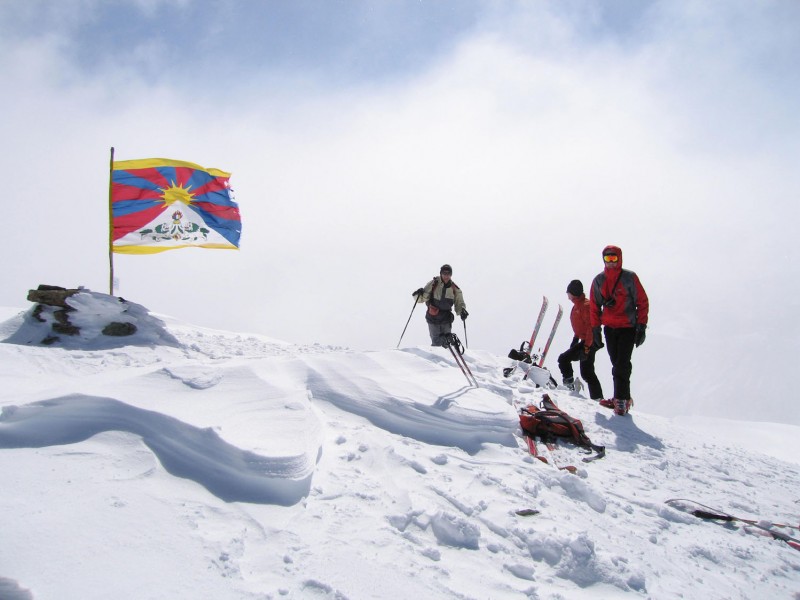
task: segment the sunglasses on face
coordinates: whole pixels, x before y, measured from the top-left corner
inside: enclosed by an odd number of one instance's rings
[[[603,258],[606,263],[617,263],[619,259],[620,258],[616,255],[604,255]]]

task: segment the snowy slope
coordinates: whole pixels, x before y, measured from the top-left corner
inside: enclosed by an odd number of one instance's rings
[[[669,498],[691,498],[737,515],[800,525],[800,428],[777,424],[664,418],[637,411],[622,419],[584,398],[550,392],[561,407],[582,420],[592,441],[607,446],[606,458],[584,466],[568,444],[559,449],[559,460],[580,465],[576,476],[531,459],[518,433],[517,408],[541,400],[542,390],[501,372],[510,361],[472,348],[465,356],[481,387],[471,389],[447,350],[421,347],[358,353],[340,347],[298,346],[264,337],[203,329],[135,308],[140,338],[114,343],[86,334],[64,346],[8,342],[37,339],[39,323],[9,308],[1,325],[0,465],[5,481],[0,499],[0,599],[69,599],[462,598],[800,598],[800,552],[752,527],[703,521],[665,505]],[[75,301],[86,324],[109,313],[109,297],[86,291]],[[540,511],[531,517],[515,514],[524,507]]]

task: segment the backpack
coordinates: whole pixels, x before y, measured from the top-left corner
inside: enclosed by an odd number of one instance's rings
[[[589,451],[604,455],[605,447],[594,445],[586,434],[580,420],[572,417],[560,409],[550,398],[548,394],[544,394],[540,406],[530,405],[520,410],[519,419],[523,434],[532,438],[538,437],[546,443],[555,442],[557,438],[567,438],[576,445]]]

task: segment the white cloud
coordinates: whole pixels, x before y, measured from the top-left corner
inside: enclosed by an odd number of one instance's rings
[[[15,46],[1,68],[15,95],[0,99],[0,118],[13,144],[0,149],[0,157],[17,185],[7,206],[3,253],[20,259],[8,262],[0,304],[22,304],[26,290],[42,282],[107,290],[107,150],[114,145],[120,159],[164,156],[229,170],[244,221],[241,252],[182,251],[151,257],[116,257],[123,295],[152,309],[211,326],[258,331],[299,343],[316,341],[370,348],[393,347],[412,308],[411,294],[445,262],[453,264],[472,314],[468,322],[470,346],[503,354],[527,337],[542,293],[560,302],[567,282],[576,277],[587,283],[599,270],[599,252],[608,242],[622,245],[628,266],[639,273],[652,299],[651,335],[635,361],[634,386],[666,406],[671,401],[668,382],[655,388],[671,365],[702,364],[709,378],[740,382],[730,364],[744,358],[782,394],[790,385],[774,375],[789,368],[788,348],[768,341],[795,339],[792,223],[797,220],[800,185],[791,157],[797,156],[797,125],[786,107],[797,104],[798,90],[784,85],[777,97],[763,81],[746,48],[725,46],[747,24],[741,9],[719,25],[708,16],[675,12],[661,5],[647,25],[654,37],[637,45],[579,38],[576,24],[540,9],[515,14],[520,31],[532,25],[534,43],[521,43],[510,20],[506,39],[497,21],[409,79],[332,89],[322,88],[301,73],[285,83],[259,71],[247,82],[225,80],[225,74],[209,73],[204,83],[229,89],[225,102],[180,78],[153,86],[130,69],[83,80],[52,37]],[[797,44],[793,40],[745,35],[759,57]],[[403,343],[427,344],[426,329],[418,310]],[[549,364],[571,336],[565,319]],[[762,26],[780,26],[767,14]],[[719,394],[709,406],[729,401]]]

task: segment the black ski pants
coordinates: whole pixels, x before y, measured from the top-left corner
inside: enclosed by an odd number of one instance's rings
[[[635,328],[613,328],[605,326],[604,331],[606,345],[612,366],[612,374],[614,386],[614,399],[631,399],[630,384],[630,379],[632,371],[632,364],[631,360],[635,342]]]
[[[583,342],[577,342],[558,357],[558,365],[563,378],[570,378],[574,376],[573,368],[571,363],[575,361],[579,361],[579,368],[581,376],[586,383],[588,387],[590,398],[595,400],[603,398],[602,388],[599,380],[595,372],[594,363],[595,359],[596,349],[591,350],[584,360],[580,360],[583,353],[584,346]]]

